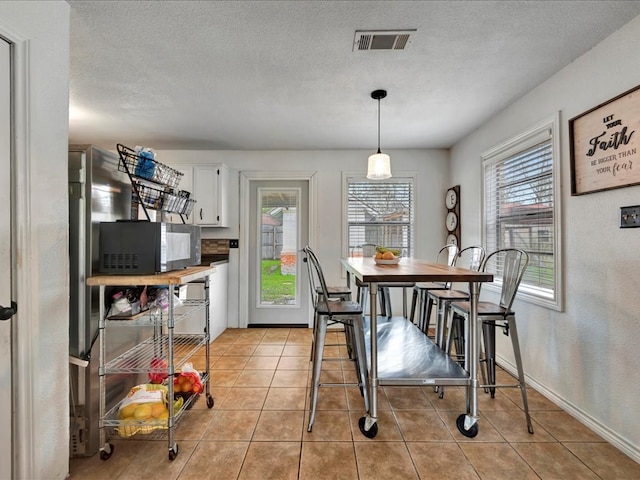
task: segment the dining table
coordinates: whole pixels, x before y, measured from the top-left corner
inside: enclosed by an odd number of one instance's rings
[[[477,311],[480,283],[493,281],[493,274],[403,256],[397,264],[379,264],[371,257],[348,257],[340,260],[346,270],[348,286],[356,278],[363,284],[367,284],[370,297],[369,306],[369,315],[364,317],[370,390],[369,412],[359,419],[359,427],[362,434],[369,438],[376,437],[378,430],[378,386],[383,385],[400,385],[437,386],[454,385],[466,387],[466,412],[457,417],[456,426],[465,437],[475,437],[478,432],[478,390],[479,331]],[[412,282],[456,282],[469,284],[471,312],[469,322],[465,324],[465,356],[464,367],[454,360],[405,317],[378,316],[377,309],[378,284],[410,283]]]

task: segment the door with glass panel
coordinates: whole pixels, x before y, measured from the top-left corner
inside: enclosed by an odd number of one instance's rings
[[[301,249],[308,243],[309,193],[308,180],[252,180],[250,184],[249,237],[249,301],[248,322],[249,326],[269,326],[308,325],[309,299],[307,273],[306,265],[302,261]]]

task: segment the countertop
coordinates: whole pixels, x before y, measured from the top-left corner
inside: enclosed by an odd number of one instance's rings
[[[185,269],[177,270],[155,274],[137,275],[99,275],[87,278],[87,285],[123,286],[128,285],[180,285],[198,280],[213,273],[215,270],[208,266],[199,266],[189,267]]]
[[[228,263],[229,255],[227,254],[201,254],[201,261],[200,265],[205,266],[213,266],[224,263]]]

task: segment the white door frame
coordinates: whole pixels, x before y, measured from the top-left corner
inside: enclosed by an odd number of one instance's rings
[[[38,318],[34,315],[33,298],[33,279],[37,278],[38,268],[37,263],[30,254],[32,242],[30,214],[32,191],[30,146],[32,142],[29,125],[29,100],[31,96],[29,39],[5,23],[0,22],[0,34],[12,44],[12,86],[13,92],[12,131],[12,181],[21,188],[16,188],[12,198],[12,224],[14,245],[12,249],[14,261],[18,254],[21,259],[20,266],[12,265],[12,285],[13,295],[18,306],[18,312],[10,321],[19,323],[20,328],[15,328],[13,334],[12,377],[20,381],[14,382],[12,391],[13,399],[12,445],[13,451],[13,478],[33,478],[37,477],[36,456],[33,451],[33,446],[38,444],[33,399],[39,392],[35,367],[38,363],[39,355],[31,340],[36,336],[31,318]]]
[[[266,171],[241,171],[240,176],[240,224],[239,229],[240,233],[239,252],[239,291],[238,324],[239,328],[247,328],[248,324],[249,282],[249,224],[251,220],[249,215],[250,203],[250,182],[264,180],[297,180],[308,181],[309,191],[309,228],[308,237],[310,246],[315,244],[316,221],[315,194],[316,171],[284,171],[280,172]],[[311,320],[311,301],[309,301],[310,309],[308,317]],[[301,293],[307,290],[301,289]]]
[[[11,56],[12,44],[0,37],[0,172],[9,173],[0,176],[0,236],[0,304],[5,308],[10,308],[14,300],[12,283],[13,259],[11,235],[12,207],[12,174],[13,168],[11,140],[12,125],[12,101]],[[15,321],[14,316],[7,319],[0,320],[0,404],[8,407],[0,410],[0,424],[10,427],[0,430],[0,444],[6,447],[0,449],[0,478],[12,478],[13,452],[13,422],[12,415],[14,399],[12,395],[12,373],[13,369],[12,348],[12,333]]]

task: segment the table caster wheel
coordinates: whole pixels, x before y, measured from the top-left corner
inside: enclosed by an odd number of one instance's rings
[[[478,433],[478,426],[475,422],[469,429],[465,429],[465,421],[466,415],[462,414],[457,418],[456,423],[457,427],[461,434],[469,438],[475,437]]]
[[[101,460],[105,461],[109,459],[112,455],[115,448],[115,446],[109,443],[100,451],[100,456]]]
[[[208,396],[207,394],[207,406],[210,410],[214,405],[214,401],[213,397],[209,394]]]
[[[169,453],[168,456],[169,460],[173,461],[177,457],[179,450],[178,446],[176,443],[174,447],[169,449]]]
[[[370,426],[368,430],[366,429],[367,417],[361,417],[359,420],[359,427],[361,432],[365,437],[369,438],[373,438],[377,435],[378,431],[378,426],[376,421]]]

